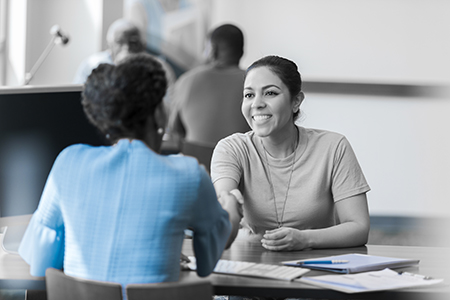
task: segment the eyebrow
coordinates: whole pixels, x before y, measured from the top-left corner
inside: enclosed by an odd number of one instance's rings
[[[281,88],[274,84],[270,84],[270,85],[263,86],[262,89],[263,90],[273,87],[278,88],[276,89],[281,89]],[[244,91],[246,89],[253,90],[253,88],[251,87],[244,87]]]

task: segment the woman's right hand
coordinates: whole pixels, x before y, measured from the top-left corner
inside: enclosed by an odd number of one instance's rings
[[[232,231],[227,242],[226,249],[228,249],[236,238],[239,229],[239,225],[241,220],[243,216],[243,206],[244,200],[242,195],[239,190],[235,189],[229,190],[231,191],[226,190],[222,190],[219,195],[218,199],[224,210],[228,211],[231,225],[232,223]]]
[[[234,189],[230,191],[222,191],[219,196],[219,202],[226,211],[230,214],[234,214],[236,211],[240,218],[244,217],[243,216],[243,207],[244,201],[243,197],[241,193],[238,189]]]

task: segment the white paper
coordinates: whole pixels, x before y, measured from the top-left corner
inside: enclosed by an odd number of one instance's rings
[[[296,280],[302,282],[332,289],[348,293],[368,292],[420,286],[431,285],[439,283],[443,281],[443,279],[428,279],[420,275],[409,273],[400,274],[390,269],[386,269],[379,271],[365,272],[356,274],[334,275],[327,275],[311,277],[303,277]]]

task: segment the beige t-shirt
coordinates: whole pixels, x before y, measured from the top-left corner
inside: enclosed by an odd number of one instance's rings
[[[206,146],[214,147],[219,140],[232,134],[238,132],[248,132],[250,128],[247,123],[241,112],[242,92],[243,87],[244,71],[236,67],[218,68],[211,65],[203,65],[184,74],[178,80],[175,85],[173,96],[174,101],[170,123],[171,129],[176,132],[178,131],[175,120],[179,117],[186,131],[186,141]]]
[[[299,127],[299,141],[296,151],[289,156],[281,159],[274,158],[265,153],[260,139],[251,131],[244,134],[234,134],[220,141],[214,151],[211,167],[211,175],[213,183],[222,178],[230,178],[236,181],[244,198],[244,217],[241,223],[251,234],[261,235],[267,230],[277,228],[280,221],[284,226],[300,229],[313,229],[329,227],[335,225],[334,203],[370,190],[356,157],[347,139],[342,134],[322,130]],[[291,182],[288,191],[288,181],[293,167]]]

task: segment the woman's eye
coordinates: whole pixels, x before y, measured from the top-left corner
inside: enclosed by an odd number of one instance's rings
[[[265,95],[270,96],[275,96],[279,94],[273,91],[267,91],[266,90]]]
[[[244,98],[249,98],[253,97],[253,94],[249,93],[245,93],[244,96]]]

